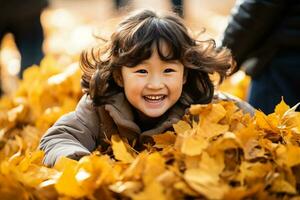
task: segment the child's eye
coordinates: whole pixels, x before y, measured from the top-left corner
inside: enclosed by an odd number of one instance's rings
[[[138,70],[134,73],[138,73],[143,74],[147,73],[147,70],[143,69],[139,69],[141,70]]]
[[[168,68],[163,71],[166,73],[176,72],[175,71],[175,70],[171,68]]]

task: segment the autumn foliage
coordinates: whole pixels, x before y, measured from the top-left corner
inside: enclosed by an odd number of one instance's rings
[[[63,71],[56,67],[54,61],[50,59],[46,63],[47,67],[34,67],[27,70],[19,90],[13,97],[5,97],[0,100],[0,199],[133,199],[137,200],[154,199],[299,199],[300,185],[300,113],[295,111],[297,105],[291,108],[282,101],[276,106],[274,114],[266,115],[258,110],[252,118],[249,114],[244,114],[233,102],[221,101],[217,103],[204,105],[191,105],[189,114],[173,126],[175,130],[158,134],[154,136],[155,145],[146,145],[146,149],[141,152],[137,152],[127,143],[126,139],[114,134],[110,140],[112,155],[106,155],[96,151],[89,155],[77,161],[62,157],[52,169],[42,165],[43,152],[36,150],[40,138],[44,131],[56,121],[59,116],[73,109],[81,95],[79,84],[80,73],[77,68],[70,67]]]

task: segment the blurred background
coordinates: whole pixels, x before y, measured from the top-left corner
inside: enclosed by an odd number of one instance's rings
[[[114,0],[49,0],[49,6],[41,13],[41,21],[44,32],[43,50],[45,57],[49,57],[53,59],[63,68],[77,61],[79,55],[82,50],[95,44],[96,40],[95,36],[108,37],[120,19],[130,11],[142,8],[150,8],[156,10],[171,10],[172,5],[170,0],[127,0],[125,6],[118,10]],[[184,19],[193,32],[204,32],[203,36],[209,38],[214,38],[219,45],[219,39],[227,24],[230,12],[236,0],[183,0],[183,13]],[[21,60],[21,56],[17,48],[12,34],[6,34],[2,41],[0,51],[1,81],[4,94],[11,94],[19,88],[20,80],[17,76],[20,70]],[[245,99],[249,79],[244,73],[240,72],[226,80],[221,89]]]

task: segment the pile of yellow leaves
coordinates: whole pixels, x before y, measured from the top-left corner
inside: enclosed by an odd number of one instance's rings
[[[27,151],[35,150],[42,134],[63,114],[73,110],[82,94],[80,86],[80,79],[81,73],[77,64],[73,64],[63,67],[51,56],[48,56],[43,59],[40,66],[32,66],[25,71],[24,76],[17,91],[11,96],[5,96],[0,99],[0,162],[10,157],[17,152],[21,152],[23,154]]]
[[[8,159],[1,162],[0,175],[0,195],[2,199],[75,199],[79,198],[90,199],[134,199],[138,200],[147,199],[224,199],[298,199],[300,179],[300,146],[300,113],[295,111],[296,107],[290,108],[282,101],[276,108],[274,114],[266,115],[257,110],[254,118],[244,114],[231,102],[223,101],[215,104],[201,105],[191,105],[190,114],[185,116],[183,120],[173,125],[175,132],[170,131],[154,136],[155,146],[149,146],[142,152],[135,152],[126,141],[115,135],[111,138],[111,145],[113,152],[113,158],[96,152],[77,161],[61,158],[54,168],[47,168],[42,165],[43,152],[36,151],[23,154],[19,151]]]
[[[54,59],[48,57],[42,63],[40,67],[31,67],[25,72],[24,77],[19,89],[13,96],[0,99],[0,199],[105,199],[133,199],[137,200],[154,199],[160,200],[168,199],[300,199],[300,113],[295,111],[297,105],[291,108],[282,101],[269,116],[257,110],[254,117],[244,113],[232,102],[221,101],[217,103],[205,105],[191,105],[189,114],[173,126],[175,130],[153,136],[155,144],[146,146],[146,150],[137,152],[122,138],[117,135],[112,136],[111,141],[112,156],[106,155],[96,152],[77,161],[66,158],[61,158],[53,168],[43,166],[42,161],[44,153],[35,149],[41,136],[61,115],[74,109],[81,94],[79,83],[80,75],[77,65],[71,65],[65,69],[61,69]]]

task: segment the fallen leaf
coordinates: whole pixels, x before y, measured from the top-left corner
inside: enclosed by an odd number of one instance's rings
[[[129,163],[133,162],[135,158],[135,154],[131,151],[129,149],[121,139],[118,135],[112,135],[111,142],[112,140],[112,147],[115,158],[116,159],[125,163]]]

